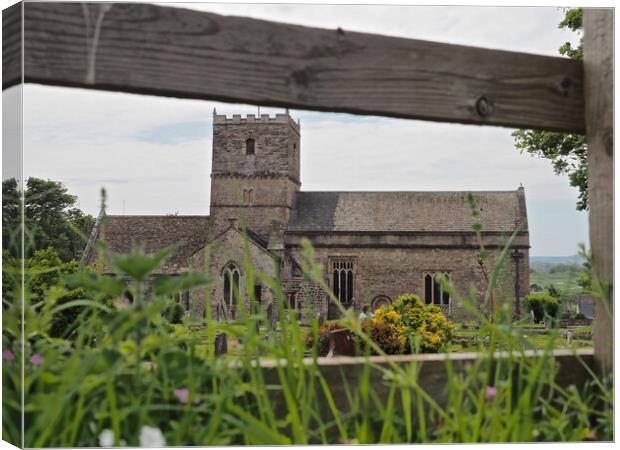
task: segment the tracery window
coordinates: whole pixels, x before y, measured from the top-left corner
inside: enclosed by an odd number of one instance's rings
[[[336,298],[345,306],[351,306],[353,302],[354,288],[354,268],[355,270],[354,260],[351,258],[344,259],[339,258],[337,259],[332,259],[330,263],[330,270],[332,277],[332,290]]]
[[[223,296],[223,302],[228,312],[228,316],[232,319],[234,319],[236,311],[236,306],[238,302],[240,285],[240,273],[239,269],[235,263],[231,262],[224,267],[222,274],[224,283]]]
[[[246,155],[254,155],[255,153],[255,140],[251,138],[250,138],[246,140]]]
[[[448,292],[444,290],[439,282],[438,277],[439,275],[443,275],[448,281],[449,277],[447,273],[424,273],[424,296],[426,304],[445,305],[450,305],[450,296]]]

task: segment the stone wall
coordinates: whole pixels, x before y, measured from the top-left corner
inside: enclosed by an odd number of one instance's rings
[[[298,124],[287,114],[277,114],[275,118],[271,118],[267,115],[262,115],[258,118],[251,114],[244,118],[239,115],[235,115],[231,118],[221,115],[214,115],[212,174],[233,173],[246,175],[269,174],[279,174],[290,176],[294,181],[299,181],[299,151],[300,137]],[[246,155],[245,145],[247,139],[255,139],[255,155]]]
[[[241,273],[240,288],[240,298],[245,301],[246,312],[249,308],[248,297],[248,282],[250,274],[250,268],[246,261],[246,257],[252,261],[252,272],[255,284],[261,284],[258,273],[271,277],[275,275],[275,268],[273,256],[257,245],[250,242],[246,249],[244,237],[240,231],[234,228],[229,228],[201,251],[195,254],[191,260],[191,269],[201,271],[207,271],[215,280],[205,289],[191,291],[191,301],[195,316],[204,319],[205,315],[206,294],[211,304],[211,317],[216,318],[216,303],[222,300],[224,289],[224,283],[223,270],[228,263],[233,262],[237,265]],[[274,301],[274,295],[266,286],[262,286],[262,306],[264,310]]]
[[[315,247],[316,260],[325,267],[329,267],[329,258],[346,257],[353,259],[355,263],[354,307],[359,310],[365,303],[371,305],[374,299],[380,296],[386,296],[393,301],[400,295],[411,293],[419,296],[424,300],[424,276],[428,273],[446,273],[459,295],[468,296],[472,285],[478,297],[474,301],[480,306],[486,287],[485,277],[482,269],[478,262],[478,250],[474,248],[381,248],[347,246],[337,247]],[[509,259],[498,279],[497,299],[512,299],[514,295],[514,282],[515,268],[514,261]],[[528,292],[529,280],[527,262],[528,250],[521,250],[524,256],[520,264],[520,294],[523,298]],[[457,299],[452,297],[448,314],[454,319],[461,320],[472,318],[463,307],[458,305]],[[484,265],[489,275],[493,268],[494,261],[500,253],[500,249],[490,249],[490,259]],[[299,248],[290,247],[289,251],[295,254]]]
[[[299,312],[298,319],[302,324],[309,324],[317,315],[321,314],[321,319],[325,319],[327,312],[328,298],[326,293],[320,284],[302,277],[302,278],[287,279],[283,283],[283,289],[286,294],[294,293],[296,300],[296,308]],[[323,281],[327,284],[327,279]]]
[[[243,214],[250,229],[267,241],[272,231],[282,240],[281,234],[277,230],[283,230],[288,222],[295,192],[299,191],[300,159],[300,144],[299,125],[287,114],[278,114],[274,117],[249,115],[245,118],[235,114],[231,119],[221,115],[214,116],[213,149],[211,183],[211,202],[210,213],[214,232],[218,233],[228,226],[228,220],[232,218],[240,219]],[[254,154],[246,154],[246,139],[253,139],[255,143]]]

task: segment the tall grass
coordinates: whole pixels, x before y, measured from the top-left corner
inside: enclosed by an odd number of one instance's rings
[[[402,362],[387,357],[380,363],[370,352],[386,356],[365,332],[357,315],[344,309],[330,292],[330,299],[339,305],[344,321],[366,348],[354,365],[328,366],[318,356],[318,318],[310,323],[314,344],[307,349],[305,336],[309,329],[302,327],[289,307],[279,277],[261,273],[254,267],[246,241],[242,283],[251,308],[238,307],[239,317],[233,322],[215,322],[210,314],[212,300],[207,296],[205,328],[168,323],[162,313],[175,294],[187,289],[207,289],[212,280],[204,273],[188,272],[176,278],[161,278],[148,289],[149,276],[163,263],[170,250],[148,256],[138,249],[127,255],[110,254],[102,244],[98,250],[118,277],[112,278],[93,271],[76,274],[48,292],[46,300],[34,305],[30,300],[28,281],[33,274],[25,273],[24,310],[19,301],[3,303],[3,351],[14,355],[3,363],[3,439],[16,443],[21,441],[20,399],[21,357],[25,360],[24,397],[24,444],[28,447],[98,446],[107,429],[113,433],[113,445],[142,445],[140,430],[150,427],[161,430],[166,445],[284,444],[577,441],[587,439],[612,440],[612,380],[598,378],[584,361],[590,380],[583,386],[560,386],[555,380],[560,366],[552,354],[557,336],[550,335],[545,347],[533,356],[528,351],[536,348],[513,321],[510,299],[499,299],[491,315],[480,313],[476,291],[462,297],[446,279],[442,280],[443,288],[475,316],[480,325],[478,338],[487,348],[465,365],[445,355],[446,386],[429,391],[424,375],[424,362],[414,356]],[[52,318],[64,308],[79,306],[78,325],[72,333],[58,339],[50,336]],[[329,290],[309,242],[304,242],[300,261],[304,278]],[[257,281],[274,293],[278,319],[272,327],[257,304],[253,289]],[[488,274],[486,305],[494,297],[498,275],[507,259],[509,242]],[[215,335],[223,332],[240,343],[233,355],[217,356],[213,350]],[[57,302],[64,290],[82,288],[86,296],[69,304]],[[23,356],[19,334],[22,318],[25,329]],[[135,299],[131,304],[123,301],[126,291]],[[20,286],[16,283],[14,299],[21,298]]]

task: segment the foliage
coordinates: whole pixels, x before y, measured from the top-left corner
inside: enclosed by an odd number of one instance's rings
[[[583,272],[561,272],[550,273],[547,270],[543,271],[541,270],[534,274],[530,275],[530,292],[543,291],[547,292],[549,288],[556,289],[560,292],[560,297],[557,299],[562,303],[570,303],[574,300],[575,296],[583,292],[582,287],[578,284]],[[532,284],[537,286],[539,290],[531,288]]]
[[[76,205],[78,198],[68,193],[65,187],[59,182],[31,177],[27,180],[24,196],[24,217],[26,258],[31,256],[34,251],[51,247],[57,251],[61,260],[65,262],[75,259],[79,259],[85,245],[85,241],[94,224],[94,217],[83,213]],[[3,249],[7,249],[12,257],[19,257],[21,253],[21,239],[19,235],[21,228],[21,194],[16,180],[13,178],[2,181],[3,201],[2,205],[3,219]]]
[[[407,325],[404,323],[402,315],[398,312],[390,305],[385,305],[380,308],[376,310],[373,320],[374,323],[384,324],[392,327],[396,333],[400,335],[405,336],[407,332]]]
[[[31,257],[24,260],[24,283],[28,287],[29,301],[34,304],[46,301],[52,297],[57,305],[69,304],[83,298],[85,293],[83,289],[72,286],[70,282],[70,275],[80,272],[84,273],[89,271],[89,268],[80,268],[78,263],[74,260],[63,262],[54,248],[50,248],[34,251]],[[76,320],[82,309],[79,305],[63,309],[52,317],[50,336],[68,338],[75,332]],[[3,250],[3,298],[9,301],[14,301],[14,285],[20,282],[21,276],[21,267],[20,260],[11,256],[8,251]]]
[[[551,160],[555,174],[567,174],[571,186],[576,187],[579,191],[577,210],[588,210],[587,148],[586,138],[583,134],[528,130],[516,130],[513,134],[516,148],[533,156]],[[559,28],[569,29],[575,32],[582,32],[582,10],[578,8],[566,11],[564,20],[560,21]],[[577,47],[573,47],[567,42],[559,48],[559,53],[573,59],[583,59],[583,52],[581,42]]]
[[[551,284],[547,287],[547,291],[550,296],[555,298],[556,300],[561,298],[562,294],[561,292],[555,285]]]
[[[391,325],[399,335],[406,337],[409,351],[438,352],[450,342],[452,326],[439,307],[432,305],[424,305],[417,296],[410,294],[400,296],[392,305],[385,305],[375,312],[374,322]]]
[[[543,290],[541,286],[540,285],[536,283],[531,283],[529,287],[531,292],[540,292]]]
[[[561,263],[557,264],[554,264],[549,267],[549,273],[553,274],[556,273],[568,272],[573,273],[580,271],[580,267],[576,264],[570,264]]]
[[[169,303],[163,311],[163,316],[169,323],[174,324],[181,324],[184,314],[183,308],[179,302],[175,301]]]
[[[552,318],[556,318],[559,308],[559,304],[556,298],[546,293],[535,293],[525,297],[525,304],[527,311],[533,313],[535,322],[540,323],[548,316]]]
[[[552,352],[556,336],[549,333],[537,358],[529,358],[524,350],[532,348],[531,340],[515,327],[502,301],[489,319],[478,311],[476,294],[466,297],[450,294],[472,312],[480,326],[474,337],[489,339],[469,365],[455,365],[446,357],[445,402],[438,403],[426,389],[428,381],[421,377],[419,357],[399,363],[389,358],[379,365],[364,358],[355,366],[320,366],[317,358],[320,344],[318,318],[312,320],[312,344],[308,350],[301,329],[289,308],[279,279],[257,272],[249,257],[243,264],[244,292],[251,292],[255,279],[275,293],[278,321],[273,328],[257,331],[256,316],[240,308],[240,318],[231,324],[211,321],[209,297],[205,327],[201,329],[185,324],[172,325],[162,316],[173,296],[185,289],[207,289],[211,279],[202,273],[183,274],[178,281],[164,279],[147,290],[148,279],[166,255],[146,255],[137,249],[130,255],[105,255],[118,278],[113,278],[90,271],[64,275],[59,282],[85,289],[74,340],[50,338],[51,318],[67,305],[57,305],[58,291],[50,288],[42,302],[34,303],[5,300],[3,319],[3,439],[21,443],[21,395],[24,390],[25,447],[74,447],[159,445],[180,446],[350,444],[394,443],[574,441],[588,439],[611,440],[613,436],[613,392],[611,382],[591,373],[588,384],[580,389],[562,387],[555,382],[560,367]],[[324,328],[345,326],[351,330],[370,352],[383,356],[387,353],[373,340],[372,329],[355,314],[342,308],[343,319],[337,324],[325,323]],[[302,242],[303,275],[316,283],[324,283],[323,273],[307,241]],[[235,355],[216,357],[213,350],[214,335],[222,332],[242,343]],[[415,324],[420,303],[411,297],[399,303],[401,321]],[[100,298],[118,298],[130,291],[135,301],[111,307],[101,303]],[[506,249],[489,275],[491,289],[508,253]],[[499,364],[494,354],[501,349],[511,355]],[[374,330],[393,328],[392,324],[383,324]],[[23,357],[25,380],[21,383]],[[271,357],[263,363],[259,356]],[[438,311],[427,308],[431,316]],[[250,306],[257,300],[250,296]]]
[[[404,335],[398,332],[394,326],[388,323],[383,322],[379,322],[372,320],[369,325],[370,337],[387,355],[401,354],[405,351],[406,339]]]
[[[581,271],[578,278],[577,283],[581,288],[583,293],[592,293],[592,266],[593,268],[592,254],[591,250],[586,250],[585,245],[580,243],[580,253],[584,258],[583,267],[583,271]]]
[[[575,8],[566,10],[564,19],[559,23],[558,28],[563,29],[568,29],[579,34],[581,34],[583,30],[583,12],[581,8]],[[570,58],[579,60],[583,59],[583,50],[582,41],[581,38],[577,47],[572,47],[572,43],[567,42],[560,47],[559,53]]]

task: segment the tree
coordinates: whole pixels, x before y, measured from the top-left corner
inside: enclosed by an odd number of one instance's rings
[[[584,244],[579,244],[580,251],[580,255],[584,258],[584,262],[582,263],[583,269],[580,273],[578,278],[577,283],[581,288],[583,293],[592,293],[592,254],[591,250],[587,250]]]
[[[85,245],[84,236],[88,235],[94,224],[94,218],[84,213],[76,207],[77,197],[69,194],[66,188],[59,182],[31,177],[27,180],[24,198],[25,208],[24,218],[26,258],[32,255],[36,249],[54,248],[63,262],[79,258]],[[14,257],[20,257],[20,245],[19,232],[21,228],[20,201],[21,194],[15,179],[3,180],[3,248],[8,250],[10,255]]]
[[[555,318],[559,310],[559,304],[557,298],[545,293],[538,293],[534,294],[531,294],[525,297],[525,306],[527,311],[533,314],[535,323],[541,323],[545,318],[545,316],[550,316],[551,318]]]
[[[553,169],[556,174],[568,174],[570,186],[578,188],[579,192],[577,204],[577,210],[588,210],[587,150],[586,138],[583,134],[528,130],[521,129],[512,133],[516,148],[533,156],[547,159],[552,161]],[[559,24],[560,29],[569,29],[578,33],[582,33],[582,12],[580,8],[566,10],[564,19]],[[581,39],[579,45],[575,48],[568,41],[559,48],[559,53],[572,59],[583,59],[583,53]]]
[[[68,276],[82,271],[89,272],[89,267],[80,267],[77,261],[62,262],[56,250],[51,247],[34,251],[31,257],[24,259],[24,288],[25,299],[33,305],[49,301],[51,289],[59,289],[57,293],[50,297],[55,297],[54,304],[59,305],[75,300],[83,299],[85,295],[84,289],[68,287],[65,280]],[[3,273],[2,294],[5,301],[10,303],[17,301],[21,298],[21,264],[19,258],[12,257],[7,250],[3,250]],[[55,314],[51,318],[50,336],[55,337],[65,336],[72,331],[79,313],[83,311],[81,307],[69,307]]]

